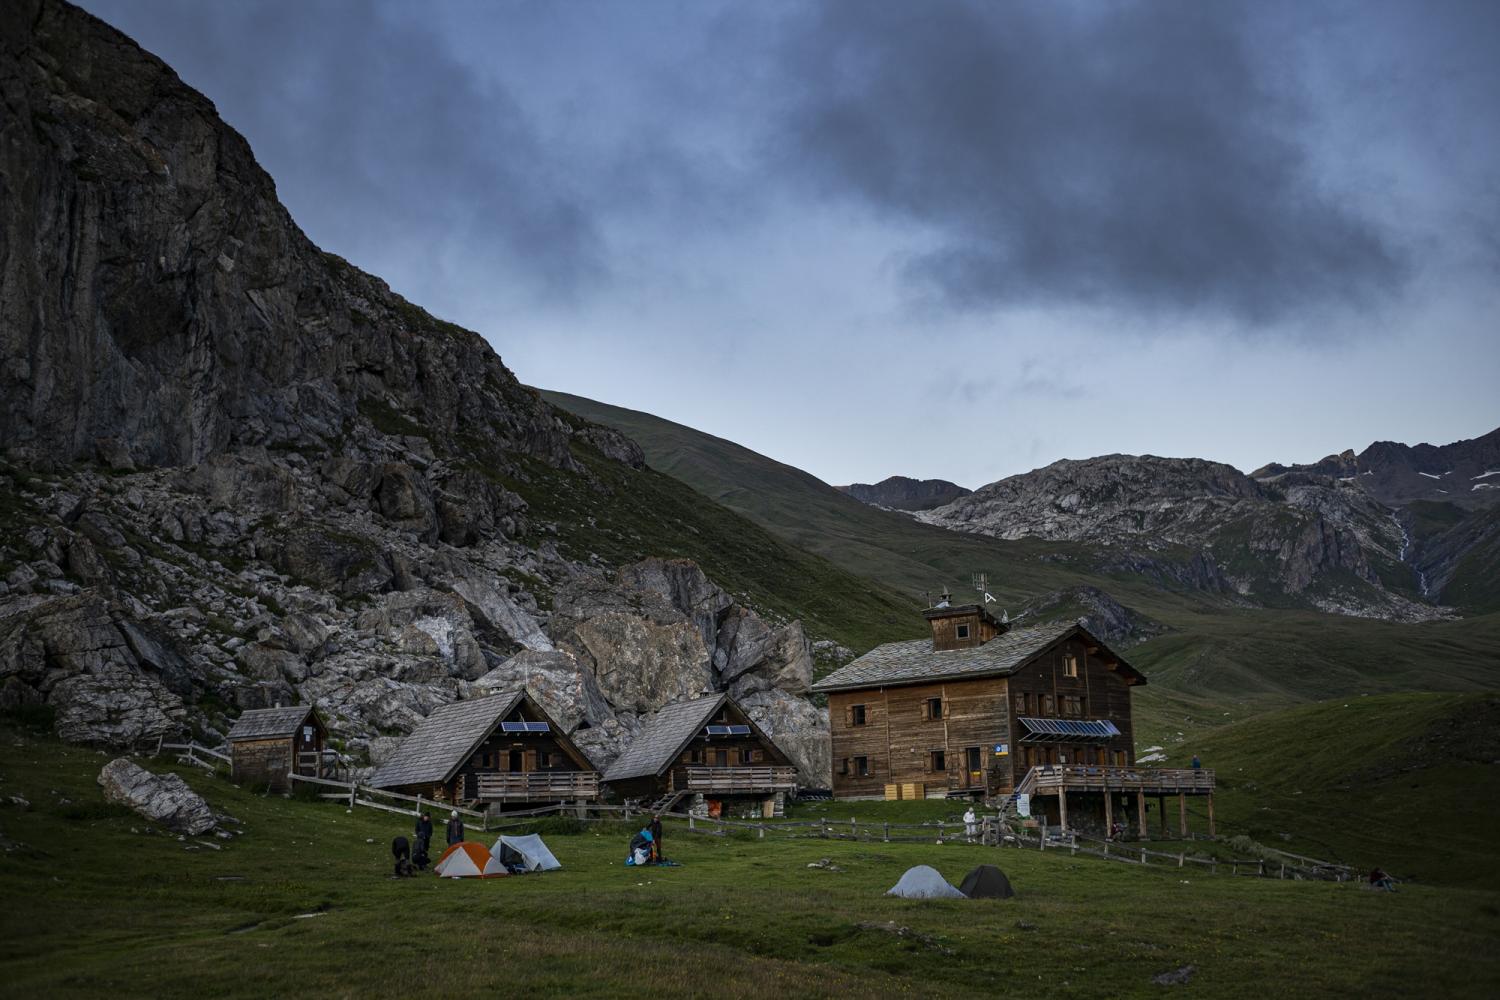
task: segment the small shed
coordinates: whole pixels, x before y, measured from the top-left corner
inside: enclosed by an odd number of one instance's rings
[[[231,776],[236,783],[268,786],[274,791],[285,791],[290,783],[287,776],[290,772],[311,776],[322,776],[323,754],[328,735],[326,727],[313,705],[246,710],[236,721],[227,737],[231,753]]]

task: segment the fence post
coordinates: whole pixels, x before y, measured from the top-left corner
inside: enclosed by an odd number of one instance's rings
[[[349,803],[349,809],[352,810],[355,804],[357,791],[357,782],[351,780],[350,784]]]
[[[1148,858],[1146,849],[1142,848],[1141,851],[1141,856],[1140,861],[1142,865],[1148,864]]]
[[[884,823],[883,841],[888,843],[890,839],[889,834],[890,823],[888,821]]]
[[[765,835],[765,825],[761,823],[758,827],[758,839],[764,839]]]
[[[690,810],[688,816],[688,826],[690,831],[696,829],[695,822],[695,816]],[[627,809],[626,815],[628,820],[628,807]]]
[[[1183,868],[1185,864],[1185,851],[1180,851],[1178,857],[1178,867]]]

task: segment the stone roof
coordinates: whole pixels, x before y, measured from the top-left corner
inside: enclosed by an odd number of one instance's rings
[[[603,777],[604,782],[660,775],[673,761],[692,737],[699,733],[726,700],[724,693],[667,705],[652,716],[629,746],[611,765]]]
[[[446,782],[524,696],[524,692],[517,690],[451,703],[433,710],[368,781],[370,786],[387,788],[407,785]]]
[[[813,685],[813,691],[825,692],[970,678],[1008,675],[1069,634],[1081,633],[1096,643],[1100,642],[1076,622],[1057,622],[1010,630],[976,647],[934,652],[931,638],[889,643],[877,647]]]
[[[228,741],[263,739],[293,736],[313,709],[312,705],[293,706],[246,710],[235,722],[227,736]]]

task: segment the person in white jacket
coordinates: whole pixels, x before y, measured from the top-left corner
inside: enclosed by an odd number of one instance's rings
[[[966,840],[970,843],[974,843],[978,830],[978,823],[976,814],[971,804],[963,816],[963,821],[965,825]]]

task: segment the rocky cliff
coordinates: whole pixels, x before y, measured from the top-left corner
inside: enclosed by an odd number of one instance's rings
[[[804,697],[812,668],[809,641],[795,621],[769,621],[710,582],[692,562],[651,560],[615,570],[560,553],[554,523],[536,524],[517,490],[538,467],[607,494],[579,458],[641,470],[642,451],[621,433],[559,414],[512,376],[482,337],[431,317],[370,276],[312,245],[291,220],[244,140],[166,66],[100,21],[58,0],[19,0],[0,9],[0,377],[0,705],[50,713],[65,738],[122,745],[182,730],[213,740],[240,710],[279,702],[316,701],[347,748],[377,751],[440,703],[500,685],[527,684],[604,765],[649,711],[674,698],[727,688],[794,754],[809,784],[826,784],[825,716]]]
[[[1008,539],[1032,538],[1086,543],[1099,548],[1101,569],[1151,576],[1164,585],[1236,594],[1260,604],[1301,604],[1344,613],[1417,620],[1443,613],[1425,603],[1417,572],[1402,563],[1410,556],[1407,532],[1390,507],[1344,478],[1303,475],[1278,481],[1256,480],[1229,466],[1204,460],[1115,455],[1080,461],[1066,460],[988,485],[945,506],[915,515],[921,520],[952,529]]]
[[[939,479],[917,480],[901,476],[892,476],[876,484],[853,484],[835,487],[840,491],[864,503],[899,510],[913,511],[926,510],[947,504],[968,495],[971,491],[948,481]]]

